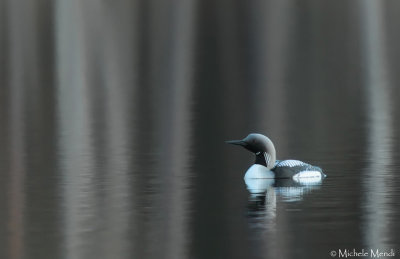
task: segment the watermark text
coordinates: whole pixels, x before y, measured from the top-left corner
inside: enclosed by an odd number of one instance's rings
[[[360,249],[358,250],[354,248],[352,249],[343,249],[331,250],[329,253],[331,257],[336,258],[334,257],[341,258],[351,258],[355,257],[374,258],[378,258],[395,257],[396,253],[394,249],[387,250],[375,249]]]

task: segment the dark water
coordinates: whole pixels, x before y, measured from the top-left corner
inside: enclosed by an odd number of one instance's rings
[[[69,1],[0,0],[0,258],[331,258],[330,252],[344,249],[394,251],[400,256],[400,214],[398,206],[400,195],[400,137],[399,69],[400,64],[399,3],[395,1],[267,1],[263,2],[193,1]],[[274,141],[279,159],[294,158],[320,166],[328,176],[321,184],[310,186],[271,186],[264,195],[250,195],[242,178],[254,159],[250,153],[225,144],[224,140],[242,138],[250,132],[259,132],[267,135]]]

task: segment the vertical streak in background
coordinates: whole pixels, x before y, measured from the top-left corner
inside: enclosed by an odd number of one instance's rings
[[[285,125],[285,115],[286,111],[285,106],[286,95],[285,90],[287,77],[289,53],[292,32],[291,27],[294,15],[291,11],[292,5],[290,1],[282,0],[284,1],[257,1],[252,4],[252,20],[250,26],[254,28],[250,40],[254,45],[252,56],[254,59],[254,82],[255,90],[253,97],[255,101],[254,112],[254,116],[259,123],[256,127],[268,128],[269,124],[274,123],[276,132],[267,133],[275,137],[283,132]],[[279,138],[281,142],[286,138]]]
[[[151,42],[152,64],[154,68],[152,84],[155,90],[156,105],[155,109],[157,113],[155,126],[160,133],[153,148],[161,151],[157,164],[157,178],[159,182],[162,195],[156,195],[152,202],[155,207],[164,211],[153,216],[157,217],[149,227],[149,243],[158,242],[157,247],[151,246],[147,248],[152,256],[156,252],[156,257],[173,258],[187,258],[188,238],[188,219],[187,215],[189,203],[187,199],[189,197],[188,186],[190,177],[189,170],[191,135],[190,121],[191,117],[191,99],[193,86],[192,77],[194,38],[195,0],[172,0],[173,6],[168,4],[161,9],[164,13],[152,17],[152,32],[159,32],[152,35]],[[168,33],[159,33],[161,30]]]
[[[194,39],[195,4],[195,0],[180,0],[174,22],[173,44],[172,71],[171,87],[173,87],[173,106],[170,112],[173,117],[173,122],[164,121],[166,127],[172,126],[170,133],[170,143],[167,143],[167,151],[172,151],[173,157],[171,157],[171,175],[174,180],[171,183],[170,188],[172,188],[171,202],[172,206],[166,208],[170,209],[169,226],[172,236],[167,243],[167,258],[183,258],[187,257],[188,238],[188,214],[190,202],[186,198],[190,196],[188,192],[188,186],[190,178],[189,169],[191,142],[191,102],[193,83],[192,79]]]
[[[78,1],[68,1],[58,0],[55,5],[55,14],[56,20],[55,31],[57,75],[57,99],[59,115],[59,149],[61,160],[60,170],[63,184],[62,188],[64,232],[64,240],[65,258],[91,258],[82,253],[82,248],[89,240],[85,238],[84,234],[90,231],[87,223],[93,223],[97,216],[91,213],[93,201],[93,161],[90,143],[91,131],[91,121],[88,110],[88,97],[86,89],[86,68],[83,38],[81,9]]]
[[[23,258],[25,249],[24,244],[24,226],[25,194],[24,188],[25,182],[25,163],[24,120],[25,98],[24,92],[25,84],[25,80],[32,80],[31,75],[25,67],[31,65],[33,58],[26,45],[27,43],[26,38],[29,38],[29,32],[31,27],[26,28],[26,23],[32,14],[28,13],[29,9],[29,2],[13,1],[8,1],[8,16],[7,27],[9,41],[6,43],[9,47],[10,72],[9,79],[10,77],[9,85],[11,98],[10,119],[10,134],[11,138],[10,143],[11,150],[10,151],[11,162],[10,171],[10,181],[8,193],[10,203],[6,206],[9,206],[8,225],[10,233],[8,240],[8,258],[13,259]]]
[[[4,33],[8,30],[6,30],[8,22],[7,19],[7,5],[6,1],[1,0],[3,1],[0,1],[0,85],[5,85],[6,80],[7,58],[7,52],[6,35],[8,34]],[[5,87],[2,87],[2,89],[0,89],[0,94],[2,94]]]
[[[267,134],[280,141],[280,145],[284,147],[286,137],[280,135],[285,133],[286,124],[285,119],[287,115],[285,100],[287,99],[285,91],[286,85],[288,66],[291,37],[293,33],[291,29],[294,15],[291,11],[293,2],[285,1],[256,1],[252,3],[252,20],[250,26],[254,28],[250,40],[254,45],[252,56],[254,59],[254,88],[253,99],[255,103],[253,113],[257,122],[256,127],[263,129],[276,129],[275,132],[267,132]],[[271,231],[266,234],[266,245],[261,253],[266,254],[272,258],[279,256],[285,256],[283,247],[287,247],[285,239],[286,232],[282,233]],[[268,125],[274,123],[273,127]]]
[[[9,251],[8,258],[12,259],[17,258],[23,258],[24,244],[23,240],[24,238],[24,221],[23,217],[24,213],[25,193],[24,189],[25,175],[25,166],[24,157],[25,153],[23,128],[24,128],[23,118],[24,100],[24,95],[20,85],[14,85],[15,82],[10,84],[11,92],[11,102],[12,106],[10,111],[11,125],[10,131],[12,136],[10,142],[11,151],[10,152],[11,159],[10,174],[10,181],[8,194],[10,203],[8,204],[9,210],[9,220],[8,224],[10,233],[9,238]]]
[[[364,206],[365,212],[365,225],[363,230],[366,244],[369,248],[374,248],[385,249],[385,241],[388,236],[388,230],[389,220],[387,213],[391,210],[387,208],[388,198],[384,196],[391,192],[380,190],[390,188],[387,184],[388,180],[391,176],[388,171],[392,161],[392,153],[393,147],[392,143],[393,135],[393,131],[392,127],[393,121],[390,108],[391,108],[389,72],[386,61],[385,30],[383,18],[382,1],[367,0],[360,2],[362,32],[364,37],[363,55],[366,61],[366,68],[367,108],[369,124],[368,131],[368,143],[369,165],[366,171],[366,176],[364,181],[365,193],[366,197]]]
[[[90,35],[102,38],[100,60],[101,64],[95,64],[103,70],[102,77],[106,92],[104,100],[105,112],[105,166],[104,170],[107,178],[104,207],[102,211],[106,230],[104,236],[104,243],[102,255],[106,258],[115,258],[127,254],[131,247],[133,251],[141,248],[129,241],[129,224],[132,220],[131,215],[134,206],[138,206],[135,195],[129,195],[133,185],[130,179],[131,170],[129,161],[132,156],[130,146],[132,142],[131,135],[135,136],[136,128],[131,126],[132,98],[135,93],[134,80],[136,76],[134,67],[136,45],[137,41],[132,35],[137,35],[133,24],[138,21],[133,20],[136,13],[132,14],[132,10],[136,10],[137,1],[122,1],[113,5],[113,11],[110,10],[108,5],[100,5],[101,11],[94,26],[103,25],[103,30],[99,30],[99,35]],[[91,5],[87,5],[87,10],[91,10]]]

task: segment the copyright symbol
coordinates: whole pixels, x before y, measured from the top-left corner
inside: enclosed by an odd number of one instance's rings
[[[332,250],[330,253],[331,258],[332,257],[336,257],[337,253],[336,251]]]

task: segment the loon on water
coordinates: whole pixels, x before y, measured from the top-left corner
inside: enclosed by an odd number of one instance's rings
[[[276,160],[276,153],[275,148],[271,140],[262,134],[252,133],[242,140],[237,140],[225,141],[227,143],[241,146],[255,154],[256,157],[255,164],[250,167],[247,171],[244,178],[247,179],[253,178],[272,179],[286,179],[290,178],[296,180],[303,178],[308,178],[321,179],[326,176],[319,167],[308,164],[298,160]]]

